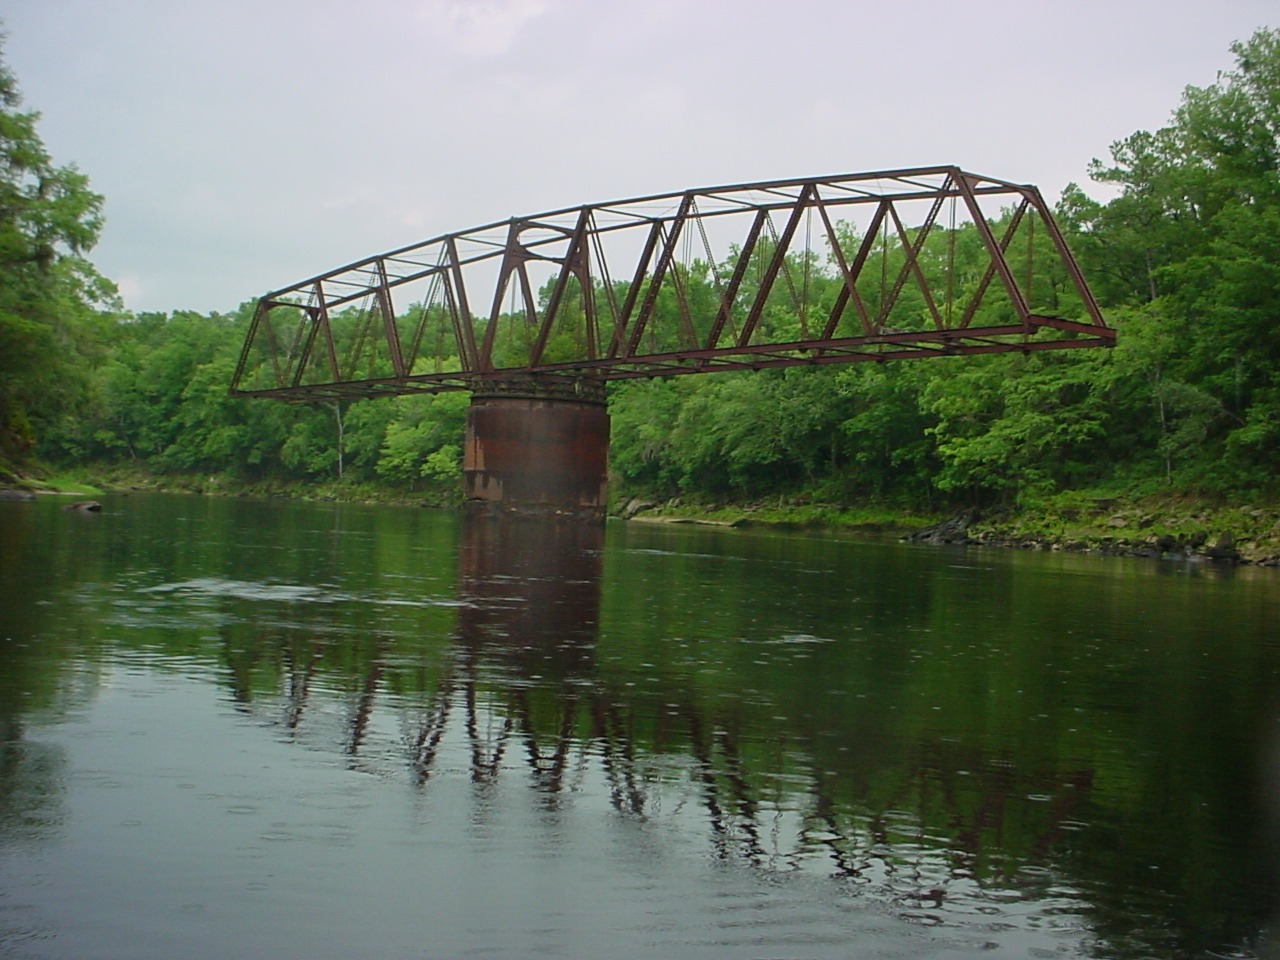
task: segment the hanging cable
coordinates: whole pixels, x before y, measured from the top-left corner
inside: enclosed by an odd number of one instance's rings
[[[954,297],[956,233],[956,199],[953,195],[950,201],[947,276],[946,299],[946,325],[949,330],[952,322]]]

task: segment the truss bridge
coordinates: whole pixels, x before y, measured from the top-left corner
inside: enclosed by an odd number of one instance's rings
[[[593,475],[604,470],[603,452],[583,453],[607,442],[606,383],[619,380],[801,366],[1111,346],[1115,339],[1039,190],[948,165],[722,186],[571,207],[500,221],[378,254],[269,293],[259,301],[232,381],[233,394],[309,402],[466,389],[497,437],[548,432],[546,408],[556,403],[599,406],[598,413],[572,412],[554,430],[555,460],[587,458]],[[474,443],[468,426],[469,484],[510,445]],[[566,480],[575,498],[603,496],[603,475],[598,484]],[[537,402],[539,426],[514,413],[517,401]]]

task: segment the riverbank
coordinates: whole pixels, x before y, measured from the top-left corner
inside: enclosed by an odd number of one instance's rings
[[[660,504],[631,499],[620,507],[619,515],[641,522],[704,522],[735,527],[766,526],[795,529],[838,529],[879,538],[892,537],[913,542],[1075,552],[1280,567],[1280,503],[1231,504],[1185,495],[1161,495],[1141,497],[1099,496],[1067,493],[1037,506],[1018,509],[972,509],[932,515],[878,508],[860,508],[784,500],[741,505],[701,505],[675,500]]]
[[[339,481],[306,482],[283,480],[248,481],[221,474],[152,472],[133,464],[119,464],[84,468],[63,473],[31,473],[0,475],[0,489],[34,494],[71,493],[94,496],[106,493],[125,495],[133,493],[177,493],[207,496],[281,499],[440,507],[456,506],[461,500],[455,487],[407,490],[374,484]]]
[[[1057,495],[1037,504],[1013,508],[926,512],[875,504],[856,506],[782,497],[745,503],[713,504],[677,498],[662,502],[624,496],[617,498],[611,515],[630,522],[700,523],[739,528],[755,526],[780,529],[842,531],[873,539],[898,539],[923,543],[1061,551],[1280,567],[1280,502],[1228,503],[1220,499],[1168,493],[1141,496],[1077,491]],[[221,475],[152,473],[133,465],[118,465],[73,473],[40,477],[9,474],[0,483],[0,490],[85,496],[139,492],[186,493],[213,496],[332,501],[448,508],[461,504],[456,486],[411,490],[344,481],[313,483],[271,481],[245,482]]]

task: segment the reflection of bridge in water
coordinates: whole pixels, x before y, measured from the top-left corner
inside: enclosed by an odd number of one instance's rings
[[[463,389],[472,394],[464,453],[466,496],[473,507],[461,551],[462,598],[451,657],[422,687],[421,715],[405,738],[409,767],[424,788],[438,772],[442,755],[464,743],[471,782],[482,786],[523,764],[539,794],[558,803],[583,765],[597,759],[615,809],[647,817],[671,790],[695,796],[720,853],[757,863],[821,859],[838,874],[857,878],[946,855],[968,861],[974,876],[990,836],[1009,834],[1007,798],[1045,793],[1076,804],[1090,791],[1088,774],[1058,773],[1018,771],[946,744],[910,747],[918,756],[892,756],[865,731],[849,732],[848,754],[827,750],[811,730],[752,726],[745,703],[709,700],[685,677],[654,699],[613,679],[598,661],[602,526],[483,521],[488,515],[602,517],[607,469],[607,383],[640,378],[1108,346],[1115,340],[1043,199],[1035,188],[943,166],[715,187],[570,208],[493,223],[374,256],[265,295],[259,302],[231,387],[238,394],[312,403]],[[345,752],[356,762],[369,741],[392,650],[364,650],[343,735]],[[285,726],[303,731],[317,650],[290,663]],[[1029,857],[1052,845],[1067,811],[1046,803],[1033,822],[1015,826]],[[792,840],[780,855],[778,823],[786,821]]]
[[[610,381],[729,371],[1108,346],[1115,340],[1038,189],[941,166],[724,186],[573,207],[489,224],[367,258],[268,294],[259,301],[231,386],[236,394],[308,402],[466,389],[473,395],[465,454],[467,498],[486,509],[602,515],[608,430],[604,385]]]
[[[277,722],[302,741],[343,753],[353,768],[385,771],[387,739],[370,737],[393,717],[399,730],[394,762],[427,794],[437,781],[465,775],[476,792],[521,782],[547,808],[581,801],[583,780],[602,784],[614,811],[631,818],[666,820],[675,817],[705,837],[716,857],[769,870],[808,870],[844,878],[910,909],[929,910],[947,897],[971,895],[979,884],[1007,882],[1022,861],[1045,862],[1069,826],[1074,809],[1091,798],[1090,771],[1019,770],[1015,764],[943,743],[911,746],[905,756],[868,739],[875,732],[847,730],[834,752],[782,717],[761,730],[739,698],[719,702],[686,685],[644,694],[609,676],[598,652],[604,530],[594,525],[473,519],[465,525],[459,565],[462,591],[453,645],[437,669],[423,672],[421,693],[388,690],[388,669],[398,656],[391,641],[351,658],[339,722],[334,723],[333,688],[315,682],[322,651],[314,637],[306,655],[286,659]],[[1029,823],[1021,800],[1030,795],[1053,796]]]

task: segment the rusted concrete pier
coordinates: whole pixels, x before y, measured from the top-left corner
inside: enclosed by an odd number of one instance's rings
[[[469,514],[485,516],[541,517],[601,523],[606,512],[609,426],[604,384],[600,380],[526,377],[477,383],[467,417],[464,453],[464,493]]]

